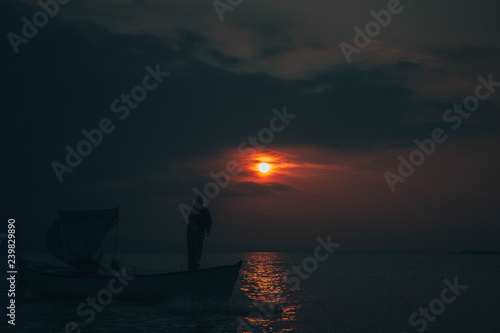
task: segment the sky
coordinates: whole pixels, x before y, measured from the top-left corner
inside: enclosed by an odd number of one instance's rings
[[[398,14],[347,61],[340,46],[342,42],[355,46],[355,26],[364,31],[366,23],[375,20],[370,12],[388,9],[388,1],[243,1],[224,13],[222,22],[211,1],[109,0],[72,1],[58,6],[58,12],[34,35],[13,47],[12,34],[23,36],[23,25],[42,9],[36,1],[3,0],[0,6],[2,105],[1,119],[1,154],[2,220],[16,218],[20,252],[46,253],[45,235],[60,209],[99,209],[120,206],[119,251],[146,252],[185,251],[185,224],[179,205],[192,205],[193,189],[201,190],[232,161],[240,168],[208,203],[215,225],[205,244],[206,251],[313,251],[317,238],[329,235],[346,251],[433,251],[498,250],[499,232],[499,124],[500,88],[480,88],[481,93],[490,95],[479,102],[477,110],[460,117],[448,110],[476,92],[481,78],[500,83],[498,2],[494,1],[401,1]],[[79,142],[86,139],[82,131],[101,127],[108,128],[100,143],[71,170],[58,177],[53,162],[66,165],[67,145],[76,150]],[[424,156],[411,175],[389,185],[386,172],[398,177],[399,156],[406,160]],[[447,141],[437,143],[430,157],[419,152],[415,140],[428,142],[436,129],[442,129]],[[241,144],[260,135],[266,143],[244,153]],[[121,97],[135,91],[142,101],[128,104]],[[272,168],[267,174],[258,171],[257,166],[266,161]],[[138,86],[155,87],[150,90],[133,89]]]

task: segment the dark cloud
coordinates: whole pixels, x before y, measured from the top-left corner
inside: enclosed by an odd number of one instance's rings
[[[448,47],[444,47],[436,48],[432,51],[436,56],[444,58],[445,60],[454,62],[457,61],[480,61],[486,59],[484,58],[498,57],[499,53],[499,48],[481,46],[465,45],[466,46]]]
[[[438,117],[429,120],[421,115],[438,115],[449,106],[449,95],[437,91],[430,97],[423,93],[431,81],[426,74],[436,74],[455,83],[445,89],[453,91],[481,73],[459,77],[455,59],[463,61],[460,67],[496,60],[499,48],[463,46],[434,49],[420,58],[412,56],[402,45],[392,55],[380,53],[370,62],[348,65],[330,60],[307,75],[284,78],[273,74],[273,69],[284,66],[283,57],[290,57],[291,73],[296,74],[313,65],[316,60],[307,58],[314,51],[329,59],[332,42],[311,40],[309,33],[299,41],[290,28],[300,16],[298,12],[280,16],[276,10],[268,11],[259,19],[245,14],[243,6],[233,13],[232,24],[222,29],[214,11],[211,23],[223,35],[233,33],[232,27],[243,28],[247,39],[231,48],[200,27],[174,27],[167,37],[151,28],[126,29],[127,25],[104,26],[89,18],[93,12],[80,2],[81,14],[74,12],[67,20],[64,13],[54,17],[15,55],[6,37],[0,45],[3,103],[0,119],[2,138],[0,145],[3,161],[0,179],[9,197],[5,204],[27,221],[52,221],[56,208],[65,205],[88,207],[94,204],[123,203],[135,208],[129,212],[129,221],[142,221],[146,218],[174,221],[179,217],[175,207],[182,197],[190,197],[199,179],[188,170],[159,169],[159,164],[167,165],[201,156],[212,156],[221,150],[234,149],[250,135],[256,135],[273,117],[272,109],[287,106],[289,112],[299,116],[271,142],[277,146],[313,146],[327,149],[340,148],[349,151],[372,150],[376,147],[411,147],[414,139],[428,137],[431,130],[443,124]],[[81,130],[97,128],[100,119],[111,118],[116,126],[114,133],[105,135],[102,142],[60,185],[50,165],[54,161],[64,162],[66,145],[74,147],[83,138]],[[171,75],[122,121],[110,110],[111,102],[141,83],[148,67],[158,65]],[[460,138],[499,135],[497,99],[493,98],[483,104],[460,133]],[[5,37],[10,31],[20,34],[23,16],[29,17],[40,8],[9,0],[0,5],[1,32]],[[293,192],[295,188],[283,183],[259,183],[249,181],[236,184],[227,192],[234,196],[278,195]],[[161,180],[140,178],[154,172],[167,175]],[[268,71],[258,71],[264,61],[272,61]],[[131,5],[115,10],[131,13],[137,8]],[[363,51],[363,56],[370,57],[369,49]],[[303,59],[289,56],[302,53]],[[235,19],[240,14],[245,17],[240,21]],[[322,31],[326,36],[335,31]],[[109,22],[113,15],[104,15]]]
[[[342,66],[303,80],[286,80],[263,74],[233,73],[200,61],[192,55],[197,48],[206,49],[218,64],[238,65],[242,59],[224,53],[211,45],[211,41],[199,31],[179,30],[177,39],[172,46],[166,45],[160,38],[145,34],[124,34],[114,33],[94,24],[70,23],[55,18],[27,45],[21,45],[21,53],[15,57],[7,42],[2,44],[5,61],[1,64],[5,79],[9,84],[5,91],[7,97],[5,103],[16,111],[3,114],[4,123],[12,124],[6,130],[7,134],[22,141],[27,140],[21,133],[29,131],[33,138],[44,136],[44,141],[35,140],[28,144],[41,155],[39,160],[45,163],[64,154],[64,145],[78,142],[81,129],[95,125],[101,117],[112,116],[109,109],[110,102],[139,83],[143,76],[145,66],[160,63],[163,68],[171,72],[171,76],[140,105],[127,122],[120,123],[107,148],[103,145],[99,150],[113,149],[113,158],[124,162],[122,153],[136,154],[139,148],[144,158],[155,158],[167,150],[172,155],[186,155],[197,151],[237,144],[248,135],[263,127],[271,116],[271,108],[287,104],[290,112],[300,114],[291,131],[284,131],[280,137],[280,143],[319,144],[332,147],[364,145],[398,141],[407,141],[426,133],[439,123],[415,123],[408,120],[427,102],[416,99],[414,88],[407,85],[405,79],[421,75],[422,64],[402,60],[392,66],[374,65],[361,69],[354,66]],[[288,50],[292,38],[284,33],[281,25],[268,23],[260,30],[269,37],[275,49]],[[457,49],[442,49],[436,52],[444,56],[493,55],[497,50],[492,48],[464,47]],[[14,9],[8,1],[2,13],[6,29],[20,28],[23,11]],[[29,91],[30,98],[22,98]]]
[[[253,196],[272,195],[277,194],[280,192],[293,192],[298,191],[292,187],[292,186],[275,182],[258,183],[250,181],[246,181],[242,182],[239,182],[225,190],[224,195],[229,196]]]
[[[202,33],[182,29],[171,46],[157,37],[146,34],[123,34],[111,32],[95,24],[66,22],[55,17],[26,45],[21,45],[21,52],[16,56],[6,41],[2,45],[4,81],[9,83],[4,90],[6,98],[4,103],[13,111],[2,113],[3,133],[11,139],[2,143],[12,162],[21,165],[32,164],[51,182],[55,180],[49,163],[65,158],[65,145],[75,145],[82,138],[80,130],[95,127],[102,117],[117,118],[109,111],[111,102],[141,82],[145,66],[158,64],[171,74],[125,121],[116,123],[117,127],[68,179],[105,179],[130,173],[144,172],[155,159],[166,156],[173,158],[234,146],[266,125],[272,116],[271,108],[287,105],[289,112],[300,115],[290,128],[279,134],[279,144],[313,144],[330,147],[349,147],[396,142],[409,142],[427,133],[439,123],[427,122],[417,123],[409,121],[421,102],[415,96],[415,92],[401,79],[401,75],[409,77],[419,76],[423,65],[403,60],[392,66],[373,65],[362,69],[355,66],[339,66],[308,79],[286,80],[264,74],[235,73],[202,62],[192,55],[197,48],[207,48],[221,62],[237,64],[239,60],[218,51]],[[7,2],[1,13],[6,30],[20,30],[20,19],[25,13]],[[279,29],[270,24],[266,31],[280,34]],[[484,135],[484,128],[478,128],[469,135]],[[287,44],[288,37],[277,38]]]
[[[399,66],[399,67],[405,70],[422,70],[423,68],[423,66],[421,64],[413,62],[407,61],[401,61],[396,64]]]
[[[225,54],[219,50],[215,49],[211,49],[207,51],[219,65],[230,66],[238,65],[242,63],[243,59],[237,57],[231,56]]]
[[[196,48],[206,46],[209,40],[202,34],[198,32],[186,30],[179,30],[178,33],[178,37],[176,43],[175,43],[180,51],[188,56],[192,56]]]

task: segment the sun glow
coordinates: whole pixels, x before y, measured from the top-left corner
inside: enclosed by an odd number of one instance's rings
[[[262,173],[266,173],[270,171],[271,167],[268,163],[260,163],[258,166],[259,171]]]

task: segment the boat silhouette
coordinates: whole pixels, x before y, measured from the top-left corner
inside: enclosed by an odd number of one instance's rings
[[[102,210],[81,210],[75,211],[59,210],[57,218],[47,233],[47,245],[52,255],[65,263],[65,266],[55,265],[27,260],[23,260],[22,265],[26,279],[26,283],[31,295],[38,298],[59,299],[94,297],[100,293],[110,295],[114,298],[132,300],[155,300],[190,299],[198,301],[228,301],[234,288],[242,265],[242,260],[232,265],[221,266],[190,271],[185,271],[150,274],[129,274],[125,268],[112,270],[102,267],[98,261],[92,259],[100,247],[106,233],[117,227],[119,216],[119,207]]]

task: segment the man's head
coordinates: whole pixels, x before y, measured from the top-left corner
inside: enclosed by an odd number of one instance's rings
[[[197,194],[197,195],[194,196],[193,201],[193,205],[195,208],[200,209],[204,208],[204,200],[202,196]]]

